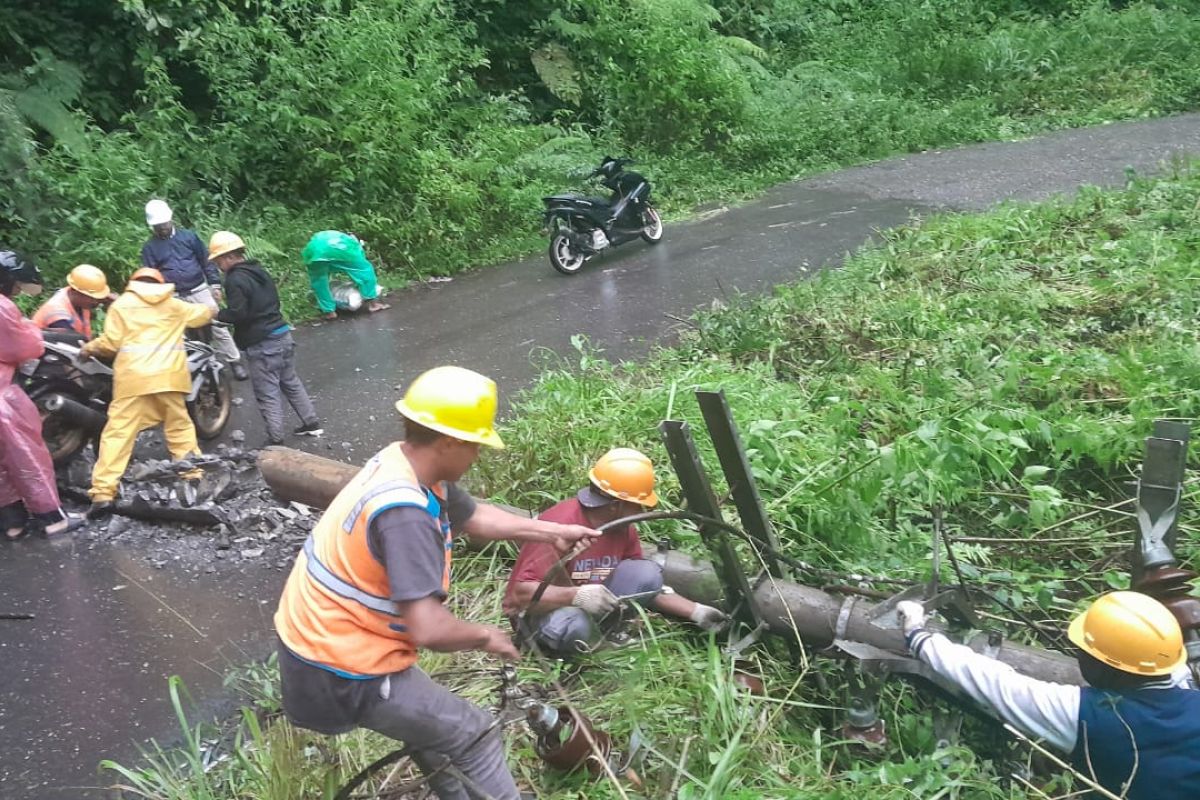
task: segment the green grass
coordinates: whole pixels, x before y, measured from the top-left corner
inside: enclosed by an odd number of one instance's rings
[[[550,369],[518,399],[504,433],[509,449],[484,458],[475,475],[475,491],[524,507],[542,507],[574,490],[591,459],[612,445],[636,445],[667,463],[654,429],[663,417],[685,418],[702,431],[693,389],[723,389],[730,400],[771,518],[790,553],[831,570],[924,580],[929,576],[929,510],[940,505],[970,581],[1052,629],[1098,592],[1128,585],[1121,554],[1132,536],[1127,511],[1096,511],[1122,499],[1154,417],[1197,417],[1197,285],[1200,267],[1200,173],[1184,165],[1170,178],[1137,181],[1125,191],[1085,191],[1073,200],[928,219],[888,233],[881,244],[858,253],[843,268],[698,318],[691,339],[634,365],[614,366],[579,342],[575,358]],[[880,704],[891,742],[881,753],[865,754],[839,740],[846,680],[839,666],[819,656],[795,667],[773,646],[754,649],[771,696],[756,698],[734,691],[729,660],[708,637],[652,617],[637,647],[597,655],[569,691],[572,700],[623,743],[637,726],[651,744],[638,770],[644,789],[623,783],[627,797],[730,798],[1061,798],[1070,786],[1064,777],[1034,770],[1037,795],[1008,776],[1029,769],[1030,755],[987,723],[967,718],[961,745],[938,751],[930,717],[941,701],[904,683],[887,684]],[[388,746],[376,736],[360,733],[332,740],[247,716],[239,756],[202,775],[195,770],[194,743],[181,754],[156,754],[139,772],[143,796],[159,798],[316,798]],[[503,550],[461,559],[455,609],[470,619],[498,620],[500,591],[509,561]],[[511,736],[509,760],[519,780],[549,798],[614,798],[621,794],[605,780],[548,774],[534,756],[526,734]],[[272,672],[251,672],[252,697],[267,710],[277,706]],[[1180,540],[1186,562],[1197,530],[1193,489],[1188,489]],[[669,534],[682,547],[700,551],[692,532],[671,524],[642,531],[648,542]],[[982,607],[989,619],[1016,640],[1033,638],[999,606]],[[495,685],[476,680],[466,693],[485,704]],[[697,436],[712,474],[719,474],[704,435]],[[673,481],[660,469],[668,504],[677,496]],[[529,660],[522,673],[530,682],[546,679]],[[464,656],[453,665],[478,666],[477,656]]]

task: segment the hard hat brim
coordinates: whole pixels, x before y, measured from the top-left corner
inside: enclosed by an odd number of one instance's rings
[[[619,493],[613,492],[603,487],[602,481],[598,479],[594,468],[588,473],[589,481],[589,486],[597,492],[614,500],[618,500],[633,503],[648,508],[653,508],[657,506],[659,502],[656,492],[652,489],[646,497],[639,498],[635,497],[625,496]]]
[[[112,293],[110,289],[106,284],[102,290],[86,290],[72,284],[68,281],[69,288],[93,299],[100,300],[105,300],[109,298]]]
[[[439,423],[429,418],[427,414],[419,413],[409,408],[402,398],[394,404],[398,412],[407,419],[429,429],[461,441],[476,443],[495,449],[505,449],[505,445],[497,432],[493,429],[475,432],[462,431]]]
[[[217,248],[209,252],[209,260],[211,261],[217,258],[239,250],[244,250],[245,248],[244,244],[241,246],[234,245]]]
[[[1073,618],[1068,628],[1067,634],[1068,640],[1078,647],[1085,650],[1090,650],[1090,646],[1086,641],[1083,630],[1087,612],[1085,611]]]

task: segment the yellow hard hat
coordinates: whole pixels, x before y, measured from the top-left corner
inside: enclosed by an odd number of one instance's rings
[[[101,300],[107,299],[111,293],[104,273],[98,268],[89,264],[80,264],[69,272],[67,280],[68,286],[78,292],[94,299]]]
[[[1187,661],[1180,625],[1168,609],[1152,597],[1134,591],[1116,591],[1101,596],[1085,611],[1073,620],[1068,631],[1070,641],[1106,665],[1131,674],[1147,676],[1167,676]]]
[[[589,478],[593,486],[601,492],[613,498],[638,504],[649,508],[657,505],[658,499],[655,490],[655,477],[652,463],[649,458],[639,451],[631,448],[613,448],[599,458],[594,466],[589,472]]]
[[[497,403],[497,388],[494,381],[469,369],[453,366],[442,366],[427,371],[414,380],[401,400],[396,403],[397,410],[406,418],[420,425],[459,440],[477,443],[499,449],[505,446],[494,428]]]
[[[229,231],[217,231],[211,235],[209,246],[209,259],[212,260],[222,255],[239,250],[245,249],[245,244],[239,236]]]

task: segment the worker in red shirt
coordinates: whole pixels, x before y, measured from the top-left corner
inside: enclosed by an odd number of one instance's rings
[[[540,648],[560,655],[584,651],[599,638],[599,631],[620,617],[614,614],[624,597],[662,613],[689,620],[709,631],[723,626],[728,617],[719,610],[664,591],[661,566],[643,557],[642,545],[633,524],[610,529],[556,572],[536,606],[529,609],[526,621]],[[590,485],[539,515],[539,519],[594,528],[654,507],[658,501],[654,490],[655,478],[651,461],[641,451],[618,447],[601,456],[589,473]],[[528,607],[540,583],[560,557],[551,546],[529,542],[522,547],[507,586],[503,610],[511,616]]]

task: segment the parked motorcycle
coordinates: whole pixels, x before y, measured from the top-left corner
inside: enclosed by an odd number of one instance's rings
[[[652,245],[660,242],[663,235],[662,220],[650,201],[651,185],[641,174],[624,169],[633,159],[605,157],[600,166],[589,174],[586,178],[602,177],[601,183],[613,193],[608,199],[568,193],[545,197],[544,226],[550,235],[549,258],[553,267],[561,273],[570,275],[578,272],[588,260],[611,247],[625,243],[639,237]]]
[[[45,351],[41,357],[24,363],[20,371],[22,387],[40,410],[43,421],[43,436],[55,465],[67,463],[90,442],[97,439],[107,421],[107,410],[112,398],[113,368],[100,360],[79,357],[84,338],[76,333],[44,331]],[[228,372],[209,343],[202,341],[204,334],[198,339],[189,337],[185,342],[186,357],[193,384],[187,398],[188,409],[200,440],[210,440],[218,436],[228,423],[232,408],[232,385]]]

